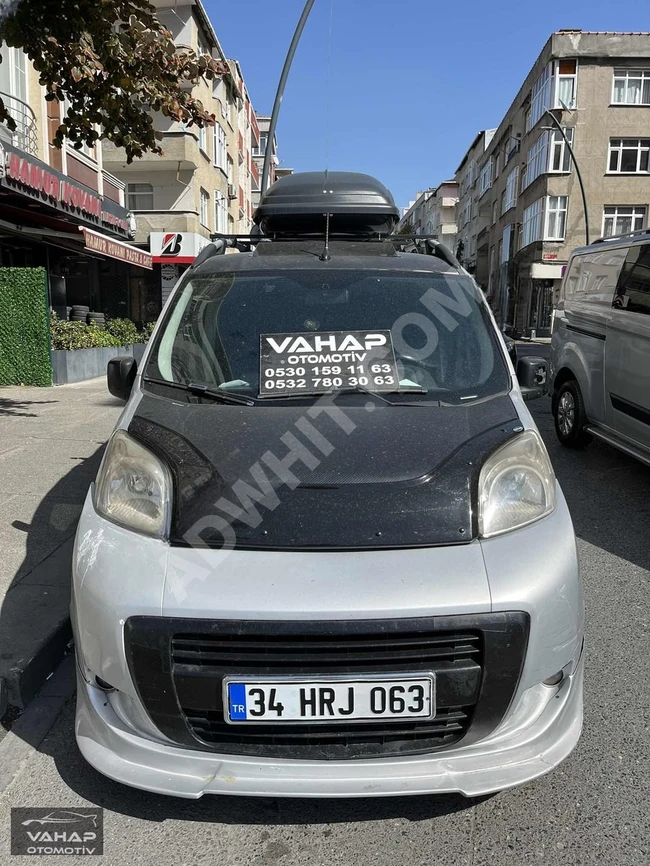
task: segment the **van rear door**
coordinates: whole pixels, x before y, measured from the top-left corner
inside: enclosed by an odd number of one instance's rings
[[[606,423],[615,430],[650,450],[650,243],[629,248],[608,321],[605,354],[605,385]]]

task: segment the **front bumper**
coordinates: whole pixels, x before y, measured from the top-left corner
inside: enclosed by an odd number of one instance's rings
[[[80,521],[73,567],[73,621],[81,676],[78,696],[77,737],[82,753],[101,773],[135,787],[194,799],[208,793],[272,796],[356,796],[454,792],[475,796],[518,785],[547,772],[567,756],[579,738],[582,720],[582,593],[571,521],[560,491],[556,512],[538,523],[503,536],[456,547],[344,554],[234,552],[222,560],[219,551],[180,550],[124,530],[97,517],[88,499]],[[440,751],[408,756],[320,760],[225,754],[180,745],[163,734],[146,712],[126,659],[125,623],[133,617],[298,621],[401,620],[405,618],[491,614],[518,610],[529,618],[528,644],[513,700],[499,726],[475,742],[469,737]],[[108,696],[89,683],[96,675],[117,689]],[[549,688],[540,684],[561,669],[566,675],[559,687]],[[500,677],[498,664],[492,674]]]
[[[196,799],[205,794],[232,794],[245,796],[324,797],[380,796],[461,792],[464,796],[479,796],[516,786],[549,772],[569,755],[579,739],[582,725],[583,665],[582,658],[572,675],[566,677],[558,687],[535,686],[522,694],[506,722],[491,736],[471,746],[454,748],[432,756],[366,761],[283,761],[208,754],[181,748],[143,736],[123,723],[104,692],[90,685],[79,675],[76,732],[79,747],[87,761],[105,775],[126,784],[158,793]]]

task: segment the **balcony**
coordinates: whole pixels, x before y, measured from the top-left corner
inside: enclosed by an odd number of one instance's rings
[[[124,173],[161,170],[193,170],[203,163],[198,144],[198,137],[194,130],[176,131],[166,131],[160,145],[163,151],[162,155],[146,153],[141,157],[128,165],[124,149],[118,148],[110,141],[102,142],[103,160],[103,165],[111,171],[121,177]]]
[[[150,232],[173,232],[205,234],[205,229],[201,228],[199,215],[196,211],[156,210],[134,210],[134,214],[136,218],[136,232],[135,243],[144,244],[148,243]]]
[[[251,170],[252,186],[253,190],[260,190],[260,174],[257,166],[255,160],[251,160]]]
[[[34,112],[27,103],[7,93],[0,92],[0,96],[16,123],[16,130],[12,132],[4,125],[0,125],[0,142],[4,142],[17,148],[32,156],[38,156],[39,151],[38,142],[38,127]]]

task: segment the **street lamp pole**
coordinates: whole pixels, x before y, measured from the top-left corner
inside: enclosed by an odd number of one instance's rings
[[[307,0],[290,45],[279,82],[271,117],[266,148],[261,183],[261,195],[267,190],[270,173],[270,167],[276,128],[285,87],[296,50],[307,20],[316,0]]]
[[[585,227],[585,233],[586,245],[590,244],[589,220],[586,194],[584,184],[579,165],[576,159],[572,146],[567,137],[560,123],[552,112],[547,109],[547,114],[551,120],[554,126],[559,132],[562,137],[570,155],[572,162],[575,167],[578,180],[581,192],[584,213]]]

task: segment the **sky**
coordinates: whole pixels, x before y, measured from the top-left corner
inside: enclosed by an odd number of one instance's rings
[[[316,0],[297,52],[287,85],[278,125],[278,152],[282,165],[301,171],[328,169],[364,172],[376,176],[391,189],[398,205],[405,206],[420,191],[433,186],[452,176],[478,131],[498,125],[551,33],[559,29],[650,31],[649,0],[562,0],[556,3],[533,3],[529,0],[446,0]],[[254,107],[259,114],[270,114],[281,69],[305,0],[203,0],[226,55],[239,60]]]

